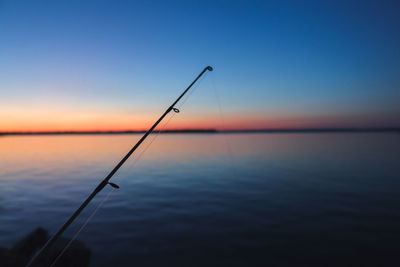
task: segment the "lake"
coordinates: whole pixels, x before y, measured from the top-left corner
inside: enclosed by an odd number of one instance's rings
[[[111,181],[119,185],[120,190],[107,186],[63,235],[71,238],[104,198],[108,198],[78,236],[92,252],[91,266],[307,266],[311,265],[332,266],[400,266],[400,135],[395,133],[299,133],[195,134],[153,134],[135,156],[128,160]],[[141,136],[136,134],[127,135],[86,135],[0,136],[0,247],[10,247],[40,225],[53,234]]]

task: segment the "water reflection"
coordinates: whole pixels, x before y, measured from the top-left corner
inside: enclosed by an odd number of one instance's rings
[[[398,225],[400,218],[398,193],[400,188],[399,136],[394,134],[168,134],[160,135],[136,164],[132,158],[112,180],[121,186],[110,198],[79,237],[96,255],[93,266],[129,265],[134,257],[138,265],[158,265],[168,261],[173,265],[252,264],[325,264],[328,257],[339,263],[345,260],[373,263],[377,254],[385,256],[387,265],[396,260],[397,241],[400,236]],[[0,138],[0,246],[8,247],[39,226],[52,231],[58,228],[94,187],[111,169],[140,137],[140,135],[66,135],[62,136],[8,136]],[[107,187],[65,236],[72,236],[85,219],[110,189]],[[349,252],[355,250],[363,252],[364,258]]]

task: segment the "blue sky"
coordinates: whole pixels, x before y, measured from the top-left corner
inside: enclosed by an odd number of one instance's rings
[[[320,127],[335,127],[400,126],[400,36],[400,5],[395,1],[185,1],[178,2],[130,1],[0,1],[0,118],[3,122],[0,130],[27,129],[74,129],[74,122],[104,129],[109,126],[98,123],[106,113],[110,120],[109,129],[144,127],[133,119],[146,113],[147,118],[155,118],[206,65],[212,65],[216,70],[202,82],[187,104],[188,114],[182,127],[189,125],[189,120],[202,127],[215,116],[215,99],[211,84],[215,84],[229,128]],[[127,118],[113,125],[113,117]]]

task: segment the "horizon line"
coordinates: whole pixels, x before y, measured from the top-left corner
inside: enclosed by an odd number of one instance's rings
[[[157,131],[153,131],[153,133],[200,133],[303,133],[308,133],[329,132],[400,132],[400,127],[327,127],[325,128],[274,128],[252,129],[232,129],[228,130],[206,129],[176,129]],[[91,134],[136,134],[145,133],[145,130],[97,130],[75,131],[7,131],[0,132],[0,135],[68,135]]]

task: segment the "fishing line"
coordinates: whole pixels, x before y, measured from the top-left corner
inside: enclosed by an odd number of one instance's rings
[[[172,111],[177,113],[180,111],[175,107],[178,103],[185,95],[196,82],[202,77],[205,72],[214,70],[211,66],[206,66],[200,73],[192,82],[178,97],[165,111],[159,118],[144,134],[139,140],[119,162],[115,166],[109,173],[94,189],[91,193],[73,213],[63,225],[59,229],[31,259],[26,266],[28,267],[33,265],[44,253],[47,250],[55,243],[82,212],[94,198],[100,192],[108,185],[114,188],[119,188],[119,186],[109,181],[130,157],[140,146],[146,139],[157,127],[168,114]]]
[[[94,210],[88,217],[86,220],[71,239],[70,240],[54,261],[49,267],[53,267],[56,263],[64,254],[71,245],[77,238],[82,231],[97,213],[99,209],[100,209],[113,193],[117,191],[116,189],[112,188]],[[167,121],[157,132],[150,141],[140,153],[133,159],[132,163],[127,167],[129,171],[130,167],[134,167],[140,159],[150,146],[155,140],[158,137],[162,130],[164,130],[173,117],[177,114],[173,113]],[[125,177],[127,176],[123,176],[123,178]]]
[[[131,161],[125,169],[126,171],[130,171],[136,164],[144,153],[150,146],[166,128],[169,123],[176,114],[177,116],[177,112],[174,112],[170,117],[164,124],[161,128],[160,126],[155,133],[152,133],[153,136],[152,139],[140,153],[138,156],[133,155],[133,159]],[[201,83],[204,79],[205,76],[202,76],[195,85],[191,88],[192,90],[188,92],[188,93],[181,101],[180,105],[178,106],[178,110],[180,110],[185,103],[198,87],[200,87]]]
[[[158,129],[158,130],[154,135],[152,139],[138,156],[134,157],[130,164],[129,163],[126,169],[128,171],[129,171],[134,167],[144,153],[156,139],[157,139],[161,132],[163,132],[166,128],[166,127],[175,115],[177,115],[177,112],[174,112],[170,117],[164,124],[163,126]],[[202,76],[198,81],[192,88],[192,89],[184,98],[181,102],[181,104],[177,107],[179,111],[189,98],[200,85],[204,78],[204,76]]]
[[[178,112],[174,112],[167,120],[162,127],[160,127],[151,140],[147,143],[145,147],[131,162],[128,166],[127,170],[129,170],[137,164],[143,155],[160,134],[179,111],[179,110],[185,103],[195,90],[197,88],[200,86],[201,82],[204,78],[204,75],[196,85],[182,101],[178,108]],[[77,238],[82,231],[97,213],[98,211],[104,204],[115,191],[116,193],[116,189],[112,188],[98,205],[88,217],[72,238],[71,238],[67,244],[49,267],[53,267],[57,262],[64,254],[68,249],[71,245]],[[127,176],[123,176],[123,178],[125,177]]]
[[[108,193],[99,204],[92,213],[87,219],[84,223],[71,239],[69,241],[59,255],[58,255],[50,266],[51,267],[53,267],[56,263],[64,254],[68,248],[69,248],[73,241],[77,240],[76,239],[84,228],[86,227],[89,222],[94,216],[107,199],[108,199],[112,192],[115,192],[116,189],[111,189]]]
[[[179,109],[184,105],[191,95],[195,92],[198,87],[200,87],[201,84],[205,77],[206,76],[202,76],[198,81],[194,87],[193,87],[191,91],[189,91],[189,92],[181,102],[178,108]]]
[[[144,153],[157,138],[160,134],[160,133],[164,131],[168,124],[177,113],[178,112],[174,112],[164,124],[163,126],[159,128],[157,132],[152,134],[153,135],[154,135],[152,139],[140,153],[137,157],[134,156],[132,160],[125,169],[127,171],[131,170],[136,164],[140,159]],[[199,79],[199,80],[192,88],[192,89],[183,99],[181,103],[178,107],[179,111],[185,103],[193,93],[200,85],[204,78],[204,76]]]
[[[210,80],[215,96],[219,112],[220,122],[222,126],[222,131],[226,130],[226,125],[225,118],[222,107],[218,90],[215,83],[214,75],[211,74],[211,76]],[[226,146],[226,150],[228,155],[231,167],[232,170],[236,168],[234,164],[234,159],[231,145],[226,134],[227,133],[222,133],[224,141]]]

